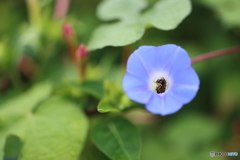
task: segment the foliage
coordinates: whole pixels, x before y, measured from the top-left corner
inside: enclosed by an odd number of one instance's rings
[[[192,0],[103,0],[99,1],[93,0],[83,1],[71,0],[62,1],[44,0],[13,0],[11,1],[0,1],[0,18],[2,22],[0,26],[0,159],[27,160],[106,160],[110,159],[118,160],[201,159],[213,159],[209,155],[210,151],[221,152],[228,151],[240,153],[239,134],[240,115],[239,55],[224,56],[194,65],[200,79],[200,89],[195,99],[173,115],[165,116],[151,114],[145,110],[143,105],[131,101],[123,91],[122,82],[126,69],[127,59],[131,53],[142,45],[159,46],[165,44],[176,44],[182,47],[193,57],[203,53],[239,45],[240,27],[239,0]],[[75,55],[79,44],[87,44],[88,55],[84,58]],[[66,22],[70,28],[63,28]],[[215,159],[222,159],[225,157],[216,156]],[[69,2],[69,6],[62,3]]]
[[[93,141],[97,146],[100,150],[101,150],[112,159],[123,160],[136,160],[140,158],[140,147],[141,149],[140,135],[136,127],[132,124],[126,120],[121,118],[117,118],[113,119],[108,120],[110,121],[105,122],[101,122],[95,126],[95,127],[92,131],[92,137]]]
[[[111,20],[120,19],[120,21],[112,24],[103,25],[99,27],[95,30],[91,39],[89,43],[89,49],[97,49],[102,48],[106,46],[124,46],[131,43],[135,42],[143,36],[145,28],[148,24],[160,29],[167,30],[173,29],[190,13],[191,9],[190,0],[182,0],[181,2],[177,0],[165,1],[160,1],[155,4],[152,8],[142,13],[140,12],[147,6],[146,1],[140,0],[118,0],[112,1],[106,0],[101,3],[97,9],[98,16],[103,20]]]

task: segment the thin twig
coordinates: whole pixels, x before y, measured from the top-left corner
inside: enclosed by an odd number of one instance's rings
[[[216,57],[224,55],[236,53],[240,52],[240,46],[232,48],[216,51],[212,52],[201,55],[191,59],[191,62],[192,64],[202,61]]]

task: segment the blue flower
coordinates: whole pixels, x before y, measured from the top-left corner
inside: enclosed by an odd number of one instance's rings
[[[159,47],[151,46],[142,46],[140,47],[132,53],[128,60],[127,67],[127,72],[123,80],[123,88],[126,93],[130,99],[137,102],[145,105],[148,111],[154,114],[166,115],[174,113],[181,109],[183,105],[189,103],[195,96],[199,88],[199,79],[195,71],[191,66],[191,61],[186,51],[180,47],[173,44],[166,44],[168,45],[157,46]]]

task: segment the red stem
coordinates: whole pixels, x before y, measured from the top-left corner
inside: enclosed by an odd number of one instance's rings
[[[132,52],[132,45],[130,45],[132,44],[128,45],[124,47],[124,49],[123,53],[124,51],[123,56],[123,61],[124,65],[123,63],[124,67],[124,73],[126,71],[126,67],[128,59]]]
[[[192,64],[202,61],[216,57],[224,55],[236,53],[240,52],[240,46],[232,48],[216,51],[212,52],[201,55],[191,59],[191,62]]]

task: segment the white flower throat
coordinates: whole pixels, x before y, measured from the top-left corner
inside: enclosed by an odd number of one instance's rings
[[[169,89],[171,81],[171,80],[168,75],[168,74],[162,72],[158,72],[158,73],[153,74],[153,76],[151,76],[149,83],[149,85],[150,89],[160,95],[165,93]]]

